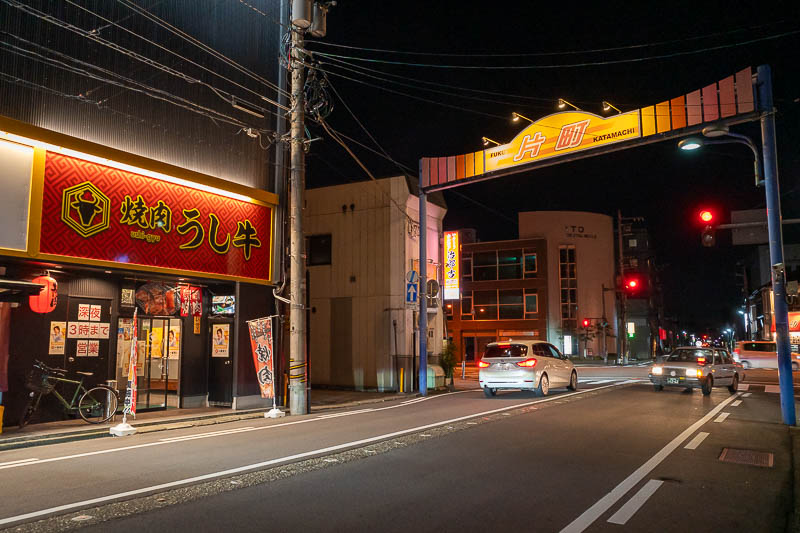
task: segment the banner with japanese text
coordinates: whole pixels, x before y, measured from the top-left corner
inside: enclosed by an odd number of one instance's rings
[[[460,254],[459,235],[457,231],[449,231],[444,233],[444,300],[456,300],[460,298],[460,270],[459,266]]]
[[[136,412],[137,392],[137,344],[136,340],[138,337],[137,322],[137,309],[134,309],[134,315],[132,321],[132,328],[131,337],[134,341],[130,343],[130,355],[128,367],[128,377],[126,394],[124,400],[123,413],[129,413],[135,416]]]
[[[273,345],[271,318],[261,318],[248,322],[252,349],[256,373],[262,398],[275,398],[274,381],[274,368]]]
[[[45,162],[40,245],[40,253],[180,271],[193,271],[249,280],[270,280],[272,207],[256,200],[183,180],[146,176],[70,156],[48,151]]]

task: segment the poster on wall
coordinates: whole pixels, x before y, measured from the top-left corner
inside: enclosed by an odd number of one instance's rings
[[[181,331],[180,326],[173,325],[169,327],[168,340],[168,358],[174,360],[179,359],[180,349],[180,337]]]
[[[124,369],[128,367],[131,347],[133,320],[129,318],[120,318],[118,323],[117,344],[117,356],[118,366]]]
[[[100,340],[89,340],[87,350],[87,356],[92,357],[99,357],[100,347]]]
[[[76,357],[88,357],[88,345],[89,341],[86,339],[81,339],[77,341],[76,348]]]
[[[66,322],[51,321],[50,325],[49,348],[48,353],[51,355],[63,355],[65,351]]]
[[[150,332],[151,358],[162,358],[164,355],[162,351],[163,339],[163,328],[159,327],[154,327]]]
[[[275,398],[274,383],[274,367],[273,346],[271,318],[261,318],[256,320],[250,321],[248,323],[255,367],[262,398]]]
[[[212,341],[212,357],[229,357],[229,324],[213,324]]]

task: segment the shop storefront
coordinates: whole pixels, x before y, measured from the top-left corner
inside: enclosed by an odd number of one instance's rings
[[[55,283],[51,308],[33,309],[25,295],[18,297],[8,313],[0,313],[0,337],[8,337],[7,361],[3,399],[6,425],[14,425],[15,409],[25,395],[24,378],[35,360],[75,373],[90,373],[85,382],[92,384],[114,380],[123,395],[132,342],[136,342],[139,356],[137,410],[197,407],[211,405],[241,408],[261,404],[245,321],[275,313],[271,269],[273,220],[277,199],[274,195],[5,119],[0,123],[0,156],[5,193],[0,198],[0,271],[4,280]],[[136,310],[136,339],[132,338]]]

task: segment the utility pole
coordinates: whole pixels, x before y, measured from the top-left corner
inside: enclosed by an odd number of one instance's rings
[[[290,415],[301,415],[307,413],[306,393],[307,389],[306,360],[306,315],[304,307],[305,299],[305,255],[302,222],[302,214],[305,183],[304,88],[304,68],[302,59],[303,37],[303,29],[294,24],[291,29],[292,33],[291,62],[291,118],[290,141],[291,156],[289,217],[290,221],[290,320],[289,401]]]

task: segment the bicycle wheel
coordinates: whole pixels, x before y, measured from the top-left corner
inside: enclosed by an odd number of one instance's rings
[[[97,386],[90,389],[80,397],[78,408],[78,413],[86,422],[97,424],[105,422],[111,419],[114,415],[116,411],[118,402],[116,391],[106,386]]]
[[[38,404],[38,400],[36,399],[37,393],[32,391],[28,395],[27,399],[24,404],[23,408],[20,412],[20,416],[18,424],[19,428],[21,428],[28,424],[34,413]]]

